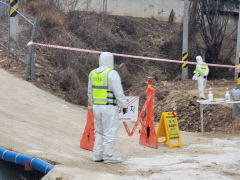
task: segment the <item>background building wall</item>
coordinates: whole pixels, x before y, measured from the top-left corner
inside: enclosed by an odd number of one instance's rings
[[[174,21],[181,22],[182,20],[184,4],[184,0],[105,0],[105,13],[107,14],[124,16],[128,16],[148,18],[154,17],[155,18],[164,21],[168,21],[170,13],[171,13],[172,9],[175,15]],[[78,2],[75,0],[59,0],[59,1],[64,9],[69,10],[69,7],[71,10],[70,4],[77,10],[82,10],[93,11],[98,13],[102,12],[103,6],[103,0],[78,0]],[[76,5],[72,4],[76,3]]]

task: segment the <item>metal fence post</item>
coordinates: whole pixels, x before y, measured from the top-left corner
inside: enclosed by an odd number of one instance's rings
[[[26,80],[27,82],[28,78],[28,77],[30,69],[31,55],[32,50],[32,46],[29,46],[28,49],[27,59],[26,64],[25,72],[24,76],[24,80]]]
[[[33,45],[31,51],[31,79],[34,79],[35,75],[35,47],[36,49],[35,45]],[[32,34],[31,41],[34,42],[35,42],[36,38],[36,35],[38,23],[38,19],[36,18],[34,22],[34,24]]]
[[[10,13],[11,7],[12,6],[8,5],[8,50],[11,51],[10,46],[10,28],[11,30],[10,23]]]
[[[24,80],[28,80],[29,72],[31,72],[31,78],[35,77],[34,76],[34,64],[35,64],[33,59],[35,50],[35,46],[31,45],[33,46],[29,46],[28,49],[27,59],[25,71]],[[36,18],[33,26],[31,38],[31,41],[34,41],[36,37],[36,32],[38,21],[38,19]]]

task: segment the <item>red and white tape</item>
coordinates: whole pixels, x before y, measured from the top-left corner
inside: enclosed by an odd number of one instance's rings
[[[199,63],[193,62],[189,62],[177,60],[164,59],[158,58],[149,57],[139,56],[123,54],[113,53],[111,53],[115,56],[130,58],[146,60],[158,61],[162,62],[177,63],[182,64],[184,63],[189,64],[196,65]],[[101,54],[102,52],[103,51],[98,51],[85,49],[75,48],[62,46],[56,45],[45,44],[33,42],[30,42],[26,45],[29,46],[36,45],[46,47],[60,49],[75,51],[90,53],[97,54]],[[208,63],[208,64],[206,65],[215,67],[230,68],[235,69],[236,72],[238,72],[240,71],[240,67],[238,66],[229,65],[213,64]]]
[[[129,106],[138,100],[139,98],[140,97],[137,96],[133,97],[127,105],[128,106]]]

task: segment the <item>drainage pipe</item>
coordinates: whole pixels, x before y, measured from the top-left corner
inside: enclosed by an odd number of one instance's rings
[[[0,161],[1,159],[3,160],[14,163],[25,166],[25,162],[27,161],[30,167],[35,169],[36,170],[45,174],[47,174],[54,166],[38,158],[33,157],[26,155],[25,155],[11,151],[5,149],[1,147],[0,148]]]

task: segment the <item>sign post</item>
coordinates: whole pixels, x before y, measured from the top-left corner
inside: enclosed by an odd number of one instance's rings
[[[10,13],[10,37],[14,39],[16,42],[18,39],[18,35],[20,31],[19,26],[19,18],[17,10],[18,12],[18,0],[10,0],[10,8],[11,6]]]
[[[237,41],[236,54],[236,58],[235,56],[236,60],[235,65],[237,66],[239,65],[240,53],[240,16],[238,18],[238,26]],[[240,89],[240,79],[239,74],[236,70],[234,76],[235,87],[239,89]],[[235,118],[236,115],[237,117],[238,113],[239,115],[240,109],[237,105],[238,104],[233,104],[232,113],[232,118]],[[240,15],[240,0],[239,3],[239,9],[238,14]]]
[[[187,62],[188,62],[188,32],[189,16],[189,0],[184,0],[184,8],[183,25],[183,35],[182,52],[183,50],[182,57],[182,61]],[[189,64],[186,63],[182,64],[182,79],[185,80],[189,78],[188,75],[188,65]]]

